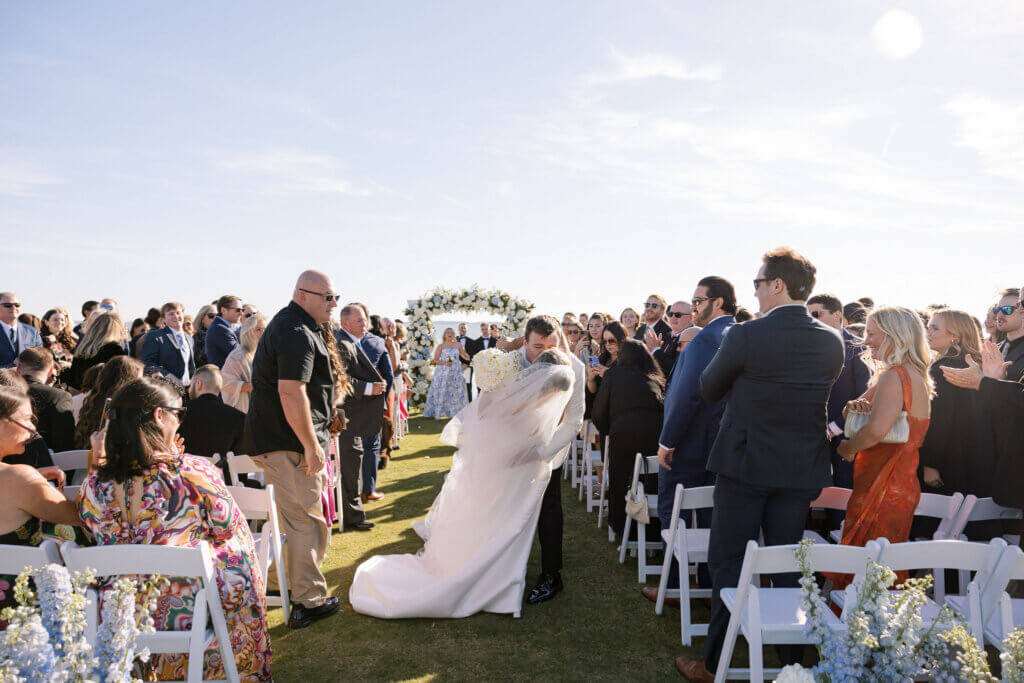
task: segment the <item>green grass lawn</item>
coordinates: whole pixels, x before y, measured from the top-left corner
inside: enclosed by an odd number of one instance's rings
[[[596,514],[588,514],[567,481],[563,482],[565,591],[552,601],[538,606],[524,606],[520,620],[504,615],[481,614],[461,620],[422,619],[387,621],[356,614],[346,598],[357,565],[373,555],[414,552],[423,545],[409,524],[426,514],[451,464],[452,449],[440,444],[438,438],[443,422],[415,417],[410,422],[410,432],[389,468],[381,472],[378,488],[387,497],[368,507],[368,518],[378,524],[372,532],[335,534],[323,567],[331,593],[341,598],[342,612],[300,631],[291,631],[282,624],[281,609],[270,610],[274,676],[277,681],[402,681],[513,680],[530,681],[657,680],[677,678],[672,659],[681,654],[699,657],[699,649],[680,646],[678,611],[666,608],[664,616],[655,616],[652,604],[641,597],[634,560],[619,566],[614,545],[608,541],[606,528],[596,528]],[[539,549],[535,546],[527,573],[528,590],[539,572]],[[696,618],[706,622],[707,612],[696,606]],[[738,649],[746,653],[741,639]]]

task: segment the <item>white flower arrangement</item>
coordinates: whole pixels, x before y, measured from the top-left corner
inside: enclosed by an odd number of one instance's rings
[[[433,369],[431,363],[435,330],[431,318],[443,313],[484,310],[505,317],[504,328],[514,336],[521,335],[534,306],[526,300],[512,297],[503,291],[482,289],[475,286],[460,290],[449,290],[439,287],[426,293],[408,307],[405,313],[409,317],[408,326],[409,368],[413,381],[410,387],[410,404],[415,407],[422,406],[425,402]]]
[[[482,392],[491,391],[506,386],[512,382],[523,367],[521,354],[517,352],[503,352],[494,348],[479,352],[473,359],[472,364],[475,382]]]
[[[8,629],[0,634],[0,680],[51,683],[71,681],[131,682],[134,659],[149,660],[149,650],[136,650],[136,638],[140,633],[154,633],[152,614],[164,579],[156,578],[144,583],[140,601],[135,580],[120,578],[101,598],[101,622],[98,628],[98,647],[95,653],[86,639],[86,591],[95,578],[91,571],[78,572],[73,576],[61,565],[51,564],[37,570],[27,569],[17,577],[14,594],[20,606],[5,608],[0,617],[9,622]],[[34,579],[38,594],[29,587],[29,578]]]

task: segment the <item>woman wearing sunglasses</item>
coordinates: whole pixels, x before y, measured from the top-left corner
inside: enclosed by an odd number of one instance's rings
[[[208,304],[201,307],[194,320],[195,331],[193,337],[195,343],[194,350],[196,356],[195,361],[197,367],[207,364],[205,348],[205,339],[207,331],[210,325],[216,317],[216,309],[212,304]]]

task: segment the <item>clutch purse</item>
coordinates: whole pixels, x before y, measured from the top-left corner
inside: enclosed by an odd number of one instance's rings
[[[645,525],[650,523],[650,515],[647,503],[646,496],[636,502],[632,497],[628,491],[625,498],[625,510],[627,515],[640,523]]]
[[[881,441],[881,443],[907,443],[909,439],[909,428],[908,415],[906,411],[900,411],[896,421],[889,431]],[[847,414],[844,427],[844,433],[847,438],[851,438],[857,433],[869,422],[871,415],[870,411],[865,413],[852,411]]]

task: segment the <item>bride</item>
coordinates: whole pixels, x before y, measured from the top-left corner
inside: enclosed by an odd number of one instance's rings
[[[568,358],[559,350],[549,350],[499,388],[483,393],[444,428],[442,442],[458,447],[450,473],[425,520],[413,526],[426,543],[417,554],[375,556],[358,567],[348,598],[357,612],[383,618],[433,617],[465,617],[481,611],[519,615],[525,584],[525,574],[543,494],[551,476],[551,461],[541,457],[560,424],[576,380]],[[521,355],[513,351],[505,359]]]

